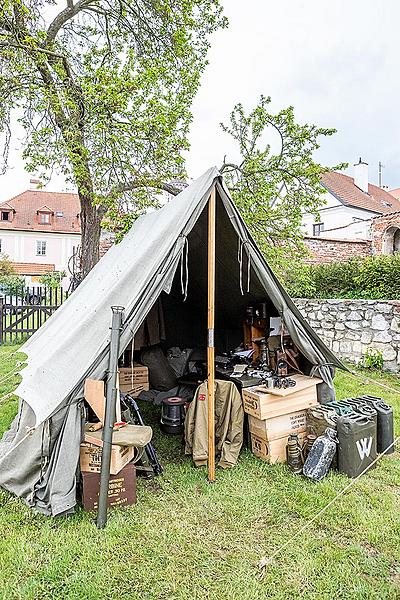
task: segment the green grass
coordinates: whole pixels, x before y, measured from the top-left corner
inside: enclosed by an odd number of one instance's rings
[[[260,579],[257,564],[262,556],[268,556],[288,539],[350,481],[344,476],[332,473],[318,485],[290,473],[285,466],[270,466],[243,451],[238,466],[229,471],[218,470],[216,484],[207,484],[205,468],[195,469],[183,452],[180,440],[160,435],[156,423],[157,415],[149,408],[145,413],[154,426],[156,445],[164,467],[164,475],[151,481],[138,480],[138,502],[136,506],[109,512],[108,528],[99,532],[94,525],[94,514],[79,510],[70,518],[52,519],[35,514],[20,500],[0,490],[0,597],[7,599],[153,599],[316,599],[394,599],[400,597],[400,462],[398,454],[383,459],[378,466],[359,481],[308,530],[295,539],[266,569],[264,578]],[[383,396],[400,415],[400,395],[383,390],[375,385],[362,385],[349,374],[337,373],[338,398],[366,393]],[[7,428],[16,410],[16,400],[11,399],[0,405],[0,431]],[[0,371],[9,373],[18,357],[11,357],[12,347],[0,349]],[[396,376],[373,374],[373,378],[400,389],[400,381]],[[4,382],[0,396],[13,389],[14,382]],[[399,417],[395,428],[400,433]]]

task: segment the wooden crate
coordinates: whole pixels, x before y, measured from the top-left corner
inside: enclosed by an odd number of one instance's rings
[[[132,396],[135,397],[139,395],[142,391],[147,391],[150,389],[148,383],[141,383],[135,384],[134,384],[133,388],[132,386],[131,382],[124,384],[120,384],[119,390],[124,393],[128,393]]]
[[[318,404],[316,386],[323,381],[318,378],[313,378],[302,375],[295,375],[290,377],[296,381],[296,386],[286,389],[268,388],[265,386],[255,386],[244,389],[242,393],[243,403],[245,412],[257,418],[262,420],[298,411],[309,408]]]
[[[136,472],[135,465],[129,463],[116,475],[110,475],[107,506],[109,507],[120,507],[136,504]],[[96,473],[82,472],[82,502],[84,510],[90,511],[98,509],[98,500],[100,485],[100,474]]]
[[[120,390],[121,388],[121,384],[126,384],[133,385],[141,383],[144,384],[148,383],[149,379],[148,374],[148,368],[144,366],[135,364],[133,367],[119,367],[119,376]]]
[[[286,448],[287,446],[288,436],[276,439],[272,441],[268,441],[253,434],[251,434],[251,443],[252,453],[259,458],[271,464],[282,463],[287,463],[287,458]],[[307,433],[303,432],[299,434],[299,438],[300,444],[303,444]]]
[[[85,442],[80,445],[80,468],[81,472],[100,473],[101,469],[102,449],[100,446]],[[112,445],[111,456],[110,473],[114,475],[118,474],[134,457],[135,451],[134,447],[125,447],[114,445]]]
[[[267,441],[272,441],[287,436],[292,433],[304,433],[306,430],[306,419],[307,411],[304,409],[302,410],[262,420],[250,415],[248,418],[250,432],[258,437]]]

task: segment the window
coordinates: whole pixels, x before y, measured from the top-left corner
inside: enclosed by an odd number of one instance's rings
[[[40,213],[40,224],[50,224],[50,214],[48,213]]]
[[[37,246],[37,252],[35,253],[39,256],[43,256],[46,255],[46,241],[38,241],[36,242]]]
[[[4,221],[10,221],[10,212],[8,211],[1,211],[1,220]]]
[[[324,223],[318,223],[313,225],[313,236],[319,236],[324,230]]]
[[[63,217],[64,215],[63,211],[56,211],[56,217]]]

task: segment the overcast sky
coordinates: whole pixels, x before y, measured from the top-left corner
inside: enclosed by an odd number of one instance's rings
[[[383,183],[391,188],[400,186],[400,121],[399,117],[400,75],[399,30],[400,0],[246,0],[222,0],[230,25],[228,29],[213,36],[208,66],[194,105],[194,119],[190,137],[192,146],[187,161],[189,176],[196,177],[212,165],[220,165],[225,154],[231,156],[234,152],[229,137],[220,130],[219,123],[227,120],[235,103],[241,101],[249,110],[256,105],[260,94],[271,95],[274,112],[293,104],[298,122],[308,122],[324,127],[334,127],[338,131],[333,137],[325,139],[317,157],[322,162],[330,166],[344,161],[353,164],[360,157],[369,163],[370,182],[378,183],[378,161],[384,162]],[[28,187],[29,177],[24,171],[19,151],[13,151],[12,170],[0,179],[0,197],[4,199]],[[61,178],[54,177],[47,189],[66,190]]]

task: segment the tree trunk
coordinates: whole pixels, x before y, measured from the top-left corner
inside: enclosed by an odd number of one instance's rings
[[[98,208],[92,204],[91,197],[78,191],[81,205],[81,222],[82,238],[81,242],[82,270],[82,275],[84,279],[99,260],[99,247],[102,215]]]

